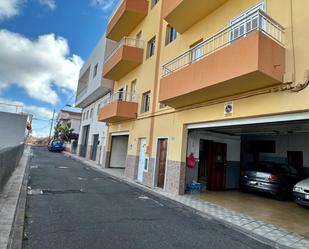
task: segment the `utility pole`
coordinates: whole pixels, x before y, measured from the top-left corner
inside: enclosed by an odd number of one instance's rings
[[[54,107],[53,114],[50,130],[49,137],[49,142],[51,139],[51,135],[54,122],[55,110],[55,109]]]

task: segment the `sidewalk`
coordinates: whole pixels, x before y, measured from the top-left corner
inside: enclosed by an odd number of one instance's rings
[[[122,171],[102,168],[94,162],[85,159],[69,153],[64,152],[65,155],[81,162],[95,169],[103,172],[113,177],[134,185],[156,195],[167,198],[194,210],[200,214],[205,216],[209,216],[237,229],[255,238],[268,243],[276,248],[284,248],[309,249],[309,239],[305,237],[265,222],[257,220],[252,217],[244,215],[218,205],[198,199],[193,195],[173,195],[157,189],[152,189],[138,183],[124,176]]]
[[[31,150],[29,146],[26,146],[24,152],[19,164],[6,184],[3,190],[0,194],[0,249],[13,249],[21,248],[22,239],[23,233],[24,213],[26,198],[27,177],[28,167],[28,160],[31,154]],[[16,240],[13,238],[17,238]]]

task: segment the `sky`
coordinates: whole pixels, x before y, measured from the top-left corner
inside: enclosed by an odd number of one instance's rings
[[[22,111],[34,115],[33,126],[33,136],[44,136],[48,135],[54,108],[58,112],[61,108],[71,109],[65,105],[74,105],[76,88],[80,69],[104,33],[109,17],[120,0],[0,0],[0,111]]]

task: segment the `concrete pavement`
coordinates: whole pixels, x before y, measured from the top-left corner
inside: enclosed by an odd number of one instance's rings
[[[31,162],[31,192],[29,190],[26,227],[27,238],[24,242],[24,249],[71,248],[120,248],[144,248],[178,248],[272,248],[208,217],[202,217],[187,209],[153,195],[140,189],[114,179],[83,164],[66,157],[61,154],[51,153],[43,148],[34,148],[34,156]]]

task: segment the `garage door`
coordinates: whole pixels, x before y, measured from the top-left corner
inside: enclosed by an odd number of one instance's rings
[[[110,164],[110,168],[125,168],[125,164],[127,155],[128,143],[128,136],[126,135],[124,136],[113,136],[112,139],[111,153]]]

